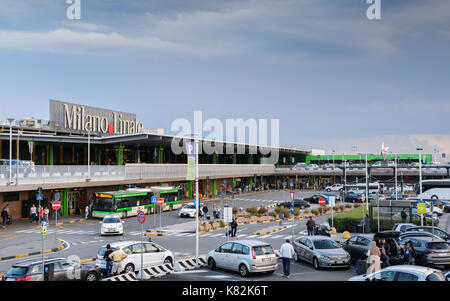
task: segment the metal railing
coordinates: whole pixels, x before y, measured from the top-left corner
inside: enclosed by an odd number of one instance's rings
[[[131,164],[123,166],[108,165],[90,166],[90,176],[88,175],[88,166],[72,165],[35,166],[29,167],[20,166],[17,172],[17,167],[13,165],[11,173],[11,183],[9,166],[0,166],[0,185],[19,185],[42,184],[75,183],[88,181],[119,181],[123,180],[164,179],[182,179],[186,177],[187,168],[187,164]],[[232,177],[260,175],[272,174],[276,171],[274,165],[268,164],[255,165],[249,164],[199,164],[199,177]]]

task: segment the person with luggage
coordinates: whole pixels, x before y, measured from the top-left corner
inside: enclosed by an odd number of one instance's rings
[[[216,219],[217,217],[217,209],[214,203],[213,206],[213,219]]]
[[[9,211],[8,204],[6,204],[6,206],[2,209],[1,216],[3,220],[2,226],[4,229],[7,222],[9,215]]]
[[[313,236],[314,234],[314,229],[316,225],[314,219],[310,216],[306,224],[307,228],[308,236]]]
[[[48,225],[48,222],[49,210],[46,206],[43,213],[44,215],[44,220]]]
[[[238,225],[235,219],[233,217],[231,224],[230,223],[231,229],[231,237],[236,237],[236,234]]]

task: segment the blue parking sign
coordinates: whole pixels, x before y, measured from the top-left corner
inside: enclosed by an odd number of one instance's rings
[[[43,199],[43,194],[41,193],[37,193],[36,198],[37,201],[42,201]]]
[[[294,183],[292,182],[290,182],[290,186],[293,187],[294,185]]]
[[[295,205],[291,204],[290,209],[291,214],[294,214],[294,206]]]
[[[152,196],[151,198],[151,202],[152,204],[156,204],[158,199],[158,197],[156,196]]]

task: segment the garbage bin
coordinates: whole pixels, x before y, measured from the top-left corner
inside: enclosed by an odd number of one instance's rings
[[[360,222],[359,222],[355,225],[354,230],[355,233],[363,233],[364,226],[362,221]]]

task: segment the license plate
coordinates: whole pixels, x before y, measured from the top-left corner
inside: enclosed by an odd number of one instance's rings
[[[272,260],[269,258],[262,258],[262,262],[269,262]]]

